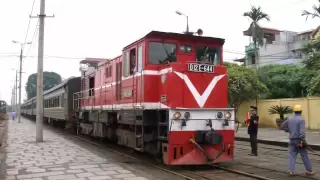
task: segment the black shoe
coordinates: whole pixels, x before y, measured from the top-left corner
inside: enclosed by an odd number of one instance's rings
[[[259,156],[257,154],[249,153],[251,154],[247,154],[250,156]]]

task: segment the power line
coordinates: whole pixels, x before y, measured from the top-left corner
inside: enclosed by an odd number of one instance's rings
[[[32,48],[36,47],[35,46],[34,40],[35,40],[36,35],[38,31],[39,19],[38,19],[34,32],[32,39]],[[27,52],[26,56],[28,56],[31,48],[31,46],[29,46],[29,48]]]
[[[25,38],[24,42],[28,41],[27,40],[28,35],[31,21],[31,17],[29,17],[29,21],[28,24]],[[35,2],[35,0],[33,0],[32,6],[31,10],[30,15],[32,15]],[[23,46],[23,50],[24,52],[25,45],[24,43]]]

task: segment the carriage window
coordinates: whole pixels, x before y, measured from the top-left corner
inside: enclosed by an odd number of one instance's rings
[[[189,45],[180,45],[180,51],[186,53],[191,53],[192,51],[192,47]]]
[[[143,67],[143,46],[139,46],[138,51],[138,72],[141,72]]]
[[[168,62],[176,62],[177,58],[176,57],[176,45],[174,44],[159,42],[150,42],[148,45],[148,60],[149,64],[162,64]]]
[[[211,63],[216,65],[220,64],[220,48],[208,47],[202,46],[198,46],[196,47],[196,51],[197,61],[200,62],[206,62]]]

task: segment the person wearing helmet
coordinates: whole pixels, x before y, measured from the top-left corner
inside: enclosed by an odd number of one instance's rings
[[[251,151],[250,156],[258,156],[257,150],[258,150],[257,144],[258,139],[257,138],[258,130],[258,126],[259,116],[257,116],[257,107],[253,106],[250,106],[250,112],[251,110],[250,117],[247,122],[248,126],[248,133],[250,137]]]
[[[303,145],[307,144],[303,142],[305,142],[305,121],[301,115],[302,113],[302,106],[300,105],[295,105],[293,108],[294,114],[293,116],[284,121],[281,125],[280,129],[285,131],[289,133],[289,152],[288,150],[289,156],[289,173],[290,175],[294,175],[296,159],[298,154],[299,152],[301,156],[306,170],[306,175],[313,175],[311,162],[309,159],[307,150],[305,146]]]

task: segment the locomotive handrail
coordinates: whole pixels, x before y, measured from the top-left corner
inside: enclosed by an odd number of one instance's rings
[[[90,97],[94,97],[94,92],[95,88],[90,88],[92,89],[88,89],[77,92],[73,94],[73,107],[76,109],[80,107],[80,104],[81,100],[90,98]],[[77,107],[75,106],[76,104],[77,106]],[[91,96],[90,95],[91,93]]]

